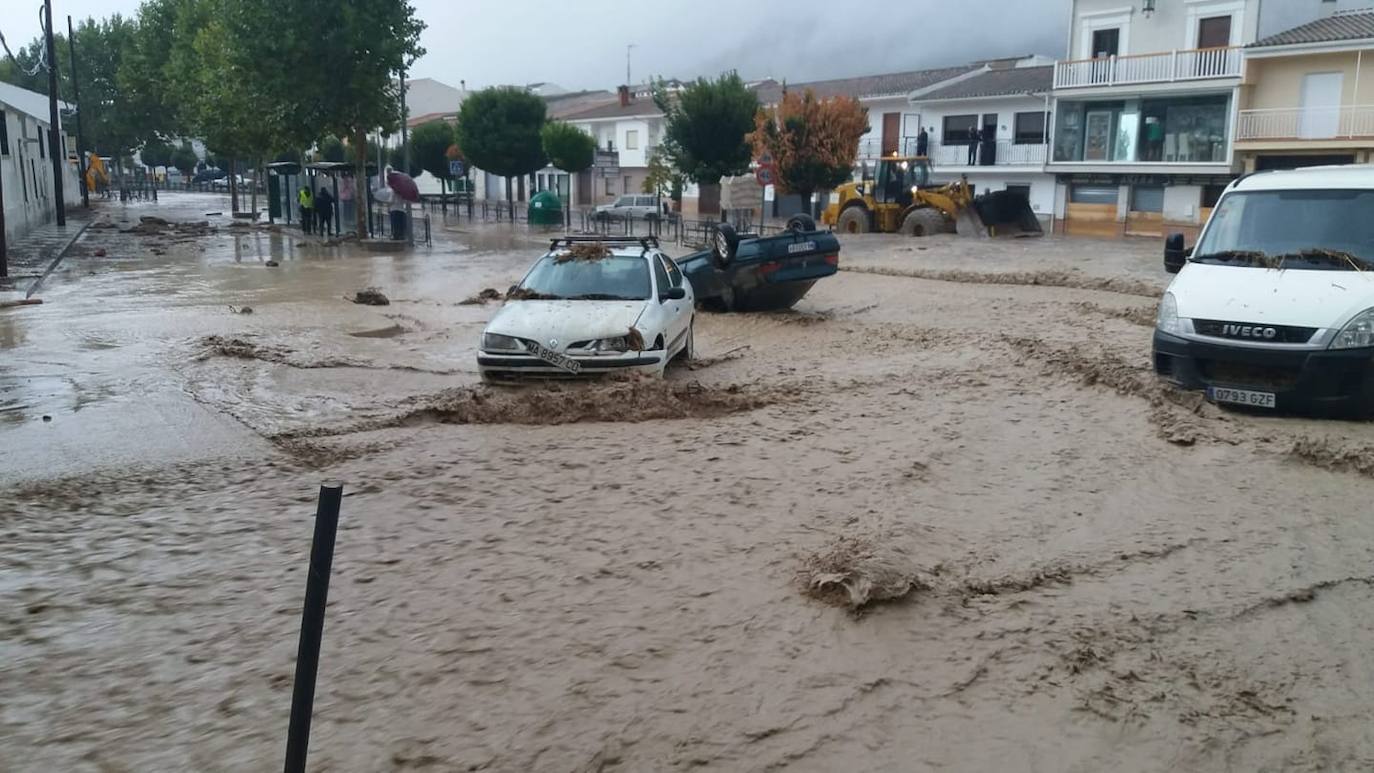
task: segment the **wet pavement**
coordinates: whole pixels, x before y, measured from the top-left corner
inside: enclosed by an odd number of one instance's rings
[[[386,256],[211,217],[222,201],[164,197],[159,208],[106,209],[115,225],[154,213],[173,220],[209,220],[216,233],[182,240],[92,227],[44,291],[45,305],[0,311],[0,699],[0,771],[269,770],[281,764],[316,486],[331,479],[346,485],[311,744],[312,771],[827,771],[1366,770],[1372,768],[1374,561],[1374,424],[1227,412],[1158,384],[1149,363],[1155,294],[1166,284],[1155,243],[846,239],[840,275],[821,281],[792,313],[697,316],[698,363],[669,368],[666,380],[492,390],[477,388],[472,346],[494,305],[461,305],[462,298],[516,281],[544,241],[499,227],[438,229],[434,248]],[[344,298],[370,285],[390,296],[390,306],[357,306]],[[855,611],[835,587],[846,585],[885,600]]]

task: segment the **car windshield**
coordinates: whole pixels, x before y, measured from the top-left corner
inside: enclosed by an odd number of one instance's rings
[[[1372,190],[1285,190],[1240,192],[1226,194],[1213,214],[1205,235],[1193,251],[1192,262],[1288,269],[1361,271],[1374,269],[1374,194]]]
[[[560,261],[552,254],[540,260],[530,272],[520,286],[527,297],[546,299],[575,300],[647,300],[652,293],[648,266],[645,258],[634,256],[613,256],[592,260],[573,259]]]

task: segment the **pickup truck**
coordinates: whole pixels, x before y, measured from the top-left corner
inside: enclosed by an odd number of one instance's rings
[[[789,220],[787,230],[778,235],[767,237],[738,233],[727,223],[716,224],[711,231],[709,248],[678,258],[676,262],[690,281],[697,301],[706,307],[722,311],[766,311],[790,308],[806,295],[817,280],[838,272],[839,240],[828,230],[818,230],[810,217],[799,215]]]

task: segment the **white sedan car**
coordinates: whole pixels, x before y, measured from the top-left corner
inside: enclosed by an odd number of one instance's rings
[[[477,358],[483,381],[508,380],[524,377],[563,378],[639,370],[661,376],[668,362],[681,354],[686,360],[694,357],[694,294],[690,283],[652,237],[620,239],[597,237],[571,237],[555,239],[549,252],[538,260],[485,327]]]

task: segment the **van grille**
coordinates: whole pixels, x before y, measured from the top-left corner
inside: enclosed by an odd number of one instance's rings
[[[1193,326],[1196,333],[1205,336],[1262,343],[1278,343],[1297,344],[1306,343],[1317,333],[1318,328],[1272,325],[1247,322],[1240,322],[1194,319]],[[1265,335],[1272,330],[1274,335]]]

